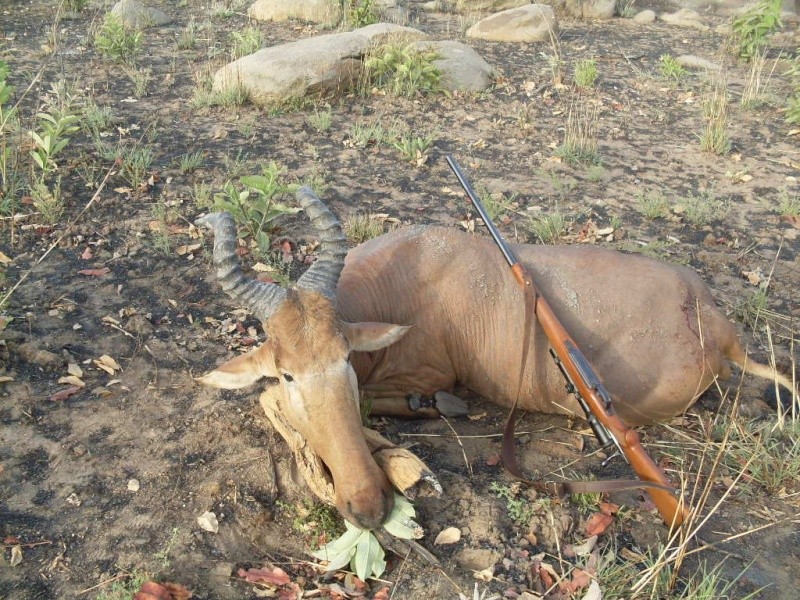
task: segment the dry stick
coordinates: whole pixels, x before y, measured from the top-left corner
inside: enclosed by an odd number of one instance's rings
[[[423,438],[427,437],[432,438],[450,438],[452,437],[464,439],[481,439],[502,437],[503,433],[475,435],[457,435],[452,436],[447,434],[421,433],[404,433],[402,432],[397,434],[401,437],[419,437]],[[519,431],[515,433],[518,435],[545,432],[553,428],[546,428],[548,429],[533,431]]]
[[[467,467],[468,474],[470,479],[474,478],[473,477],[473,470],[471,464],[468,459],[462,442],[458,434],[449,421],[445,416],[441,417],[452,431],[461,449],[464,460]]]
[[[400,581],[402,580],[403,572],[408,561],[411,551],[410,547],[402,561],[397,574],[395,581],[393,585],[392,591],[389,597],[389,600],[393,600],[392,599],[399,586]]]
[[[93,586],[77,592],[78,595],[83,595],[106,585],[114,582],[124,578],[129,578],[131,575],[128,573],[122,573],[101,582]]]
[[[67,235],[71,227],[83,216],[99,197],[109,177],[114,171],[114,165],[112,165],[106,173],[92,197],[81,211],[68,225],[63,232],[50,246],[42,255],[22,276],[17,282],[5,295],[0,301],[0,306],[4,306],[10,297],[16,290],[28,277],[38,265],[42,263],[47,257],[60,243]]]

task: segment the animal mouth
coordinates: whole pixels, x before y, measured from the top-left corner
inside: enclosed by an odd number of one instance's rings
[[[351,501],[348,501],[346,505],[348,513],[353,520],[354,524],[360,528],[367,530],[376,529],[380,527],[388,515],[389,509],[388,498],[385,492],[381,492],[380,505],[378,513],[368,514],[364,514],[355,509]]]

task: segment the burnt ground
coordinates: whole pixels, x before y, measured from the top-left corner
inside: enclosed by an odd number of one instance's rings
[[[53,54],[53,2],[28,1],[2,5],[0,57],[8,63],[25,130],[53,85],[63,80],[74,101],[110,108],[112,117],[101,133],[122,152],[137,144],[151,149],[154,157],[141,186],[133,186],[116,171],[90,203],[113,158],[104,157],[85,129],[77,132],[59,159],[65,213],[51,225],[26,200],[0,222],[5,292],[32,269],[4,307],[0,417],[0,526],[4,547],[0,569],[0,597],[9,599],[96,598],[135,573],[184,584],[199,598],[255,598],[253,587],[235,576],[237,568],[279,564],[306,590],[325,582],[305,561],[316,534],[296,528],[296,507],[307,493],[294,472],[288,451],[261,412],[255,391],[221,393],[195,385],[193,378],[254,343],[257,321],[231,305],[213,283],[207,250],[181,248],[202,242],[188,224],[204,209],[203,189],[219,192],[226,180],[260,172],[260,164],[274,160],[286,168],[286,181],[324,181],[323,197],[343,219],[358,214],[386,214],[404,224],[430,223],[459,228],[469,212],[442,157],[457,155],[477,188],[513,201],[499,221],[507,238],[538,242],[528,225],[529,214],[564,214],[570,227],[555,243],[597,243],[692,266],[709,282],[720,305],[741,321],[741,334],[754,358],[768,360],[770,330],[778,362],[789,363],[798,313],[798,221],[779,213],[782,199],[798,198],[798,138],[779,110],[790,88],[777,67],[765,103],[752,110],[738,104],[750,68],[726,56],[724,35],[656,24],[562,22],[561,46],[568,84],[576,60],[596,57],[600,80],[590,92],[553,86],[544,45],[472,44],[499,72],[495,88],[483,94],[397,98],[377,93],[316,102],[310,106],[264,112],[249,105],[195,109],[190,103],[198,80],[225,61],[232,33],[248,24],[242,9],[225,18],[201,2],[154,2],[174,18],[173,24],[146,32],[137,65],[151,71],[147,94],[139,97],[121,65],[99,55],[87,36],[103,18],[94,8],[57,23],[58,46]],[[529,523],[519,524],[490,485],[511,483],[496,463],[499,437],[462,438],[464,453],[443,422],[378,421],[374,424],[394,441],[408,443],[442,477],[444,497],[422,497],[415,503],[427,535],[421,542],[436,553],[443,566],[434,569],[415,557],[392,557],[385,579],[395,598],[452,598],[471,593],[474,580],[463,550],[488,552],[497,562],[494,580],[479,585],[497,593],[533,586],[530,558],[542,551],[558,570],[569,567],[564,548],[584,538],[584,524],[592,510],[556,500],[536,503]],[[790,478],[769,488],[747,473],[708,521],[700,536],[707,543],[759,529],[691,557],[683,576],[720,563],[727,579],[746,572],[724,595],[739,598],[766,585],[756,598],[794,598],[799,547],[797,480]],[[707,394],[688,417],[644,431],[649,450],[673,472],[683,463],[689,487],[710,482],[710,506],[720,499],[736,470],[713,473],[696,467],[701,450],[720,438],[709,423],[738,396],[743,420],[770,418],[762,381],[735,376],[728,387]],[[622,464],[602,470],[596,457],[581,459],[579,426],[559,418],[526,415],[519,426],[521,461],[528,472],[547,473],[569,465],[569,476],[628,476]],[[659,56],[696,54],[728,63],[730,153],[720,156],[700,151],[708,77],[695,73],[676,83],[660,76]],[[625,508],[599,540],[603,553],[638,570],[635,555],[656,550],[666,535],[654,511],[636,491],[610,497]],[[601,170],[557,159],[571,107],[579,96],[595,108]],[[388,144],[351,144],[351,127],[377,122],[405,125],[416,135],[436,137],[423,166],[410,165]],[[452,422],[460,436],[495,434],[501,427],[504,411],[472,398],[473,419]],[[417,27],[445,38],[462,37],[463,17],[420,13]],[[257,24],[269,45],[314,34],[308,25]],[[308,233],[302,218],[282,220],[274,240],[289,241],[297,254]],[[663,193],[674,205],[663,218],[645,219],[636,197]],[[80,365],[85,387],[66,399],[52,400],[70,363]],[[704,197],[713,210],[693,224],[685,212],[688,196]],[[793,24],[774,39],[771,57],[800,44]],[[448,525],[462,528],[462,539],[455,545],[433,546],[435,535]],[[191,18],[201,27],[193,50],[175,47]],[[219,534],[203,532],[195,518],[210,509],[220,518]],[[180,170],[181,155],[201,151],[203,163],[190,174]],[[768,279],[767,297],[757,320],[751,309]],[[331,126],[320,131],[310,119],[330,110]],[[19,145],[26,176],[28,137],[6,138]],[[94,362],[104,354],[119,363],[109,374]],[[593,236],[593,228],[614,228],[613,238]],[[108,268],[104,275],[80,275],[80,270]],[[711,26],[725,19],[706,14]]]

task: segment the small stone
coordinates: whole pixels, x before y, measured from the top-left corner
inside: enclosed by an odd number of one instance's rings
[[[718,64],[706,59],[692,55],[683,55],[676,58],[677,63],[686,68],[694,70],[702,70],[718,72],[722,67]]]
[[[489,549],[473,548],[465,548],[457,553],[454,558],[456,563],[463,569],[475,571],[482,571],[486,569],[491,568],[502,558],[502,554],[497,551]]]
[[[160,10],[146,6],[137,0],[121,0],[114,5],[110,12],[119,17],[125,27],[138,30],[170,23],[171,21],[167,14]]]
[[[652,10],[642,10],[631,19],[635,22],[641,24],[649,24],[654,22],[656,18],[656,13]]]
[[[133,478],[128,481],[127,485],[127,489],[132,492],[136,492],[139,491],[140,487],[140,483],[138,479]]]
[[[203,530],[214,533],[218,533],[219,529],[219,525],[216,514],[212,512],[208,511],[198,517],[197,520],[198,524]]]

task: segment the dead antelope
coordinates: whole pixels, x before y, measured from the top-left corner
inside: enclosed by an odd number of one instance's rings
[[[244,278],[236,259],[237,232],[229,215],[213,213],[200,221],[214,229],[214,259],[220,284],[228,294],[248,307],[263,322],[267,340],[258,348],[201,377],[200,382],[226,389],[241,388],[266,378],[284,416],[319,455],[332,474],[338,510],[351,522],[363,528],[375,528],[384,520],[391,505],[390,485],[370,454],[362,433],[359,412],[359,391],[370,394],[386,410],[408,411],[408,397],[430,398],[438,391],[451,391],[457,383],[494,402],[510,406],[516,393],[524,309],[520,289],[496,248],[486,239],[448,228],[410,227],[380,236],[349,251],[339,222],[307,187],[298,192],[299,201],[322,240],[319,258],[290,290]],[[772,377],[791,390],[793,384],[787,377],[747,358],[733,327],[715,305],[707,286],[689,269],[593,246],[511,245],[556,314],[590,360],[614,400],[617,414],[630,425],[648,424],[684,412],[715,379],[730,376],[729,361],[760,377]],[[543,331],[533,325],[520,408],[538,412],[582,414],[550,356]]]

